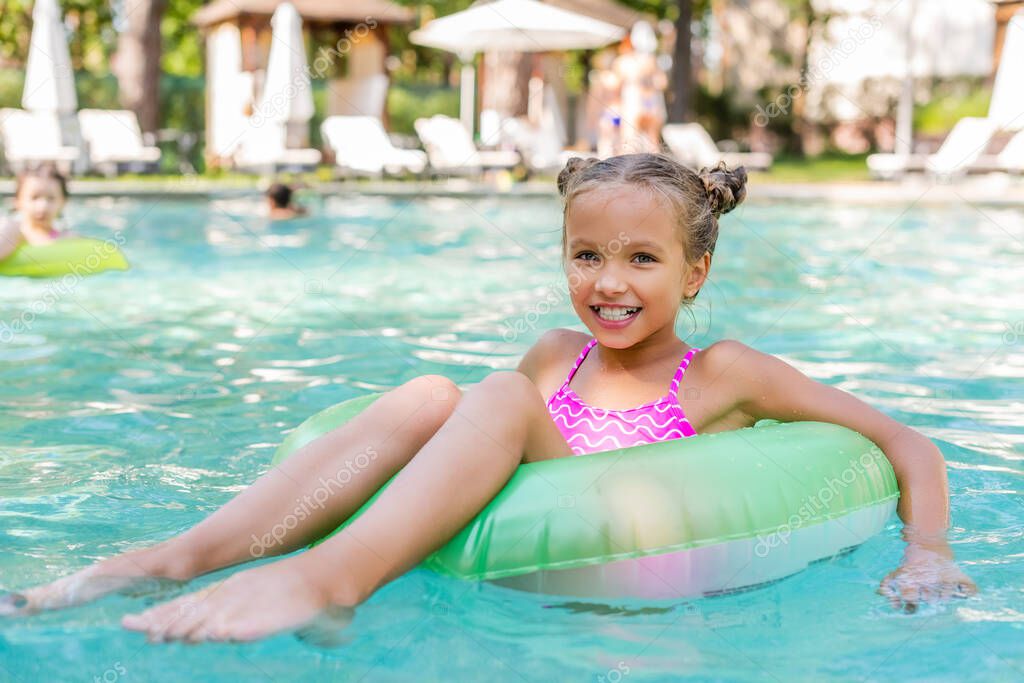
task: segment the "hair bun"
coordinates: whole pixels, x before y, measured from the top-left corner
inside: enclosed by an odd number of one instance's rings
[[[712,169],[702,168],[698,174],[705,187],[712,213],[717,217],[731,211],[744,200],[746,193],[747,173],[744,167],[740,166],[730,171],[723,160]]]
[[[571,157],[567,162],[565,166],[560,172],[557,179],[557,185],[560,195],[564,197],[572,179],[582,172],[596,164],[601,160],[594,158]]]

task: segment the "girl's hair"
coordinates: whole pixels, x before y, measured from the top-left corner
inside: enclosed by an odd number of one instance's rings
[[[30,178],[34,178],[46,180],[53,180],[57,182],[60,188],[63,198],[67,199],[69,195],[67,187],[67,179],[57,168],[53,163],[44,163],[37,166],[28,168],[17,175],[16,182],[15,197],[19,196],[25,181]]]
[[[665,200],[673,215],[680,233],[687,261],[692,262],[702,257],[705,252],[713,254],[719,231],[718,217],[732,210],[745,198],[747,174],[742,166],[730,171],[722,161],[713,169],[705,168],[696,173],[663,154],[642,153],[616,156],[602,160],[574,157],[569,160],[557,178],[558,188],[563,200],[562,246],[564,255],[566,246],[565,218],[574,199],[585,192],[617,185],[631,185],[648,189]]]

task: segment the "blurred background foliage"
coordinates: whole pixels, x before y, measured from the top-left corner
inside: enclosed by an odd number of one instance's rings
[[[173,140],[183,133],[196,144],[184,149],[192,166],[202,170],[202,144],[205,109],[203,67],[204,41],[191,19],[204,0],[148,0],[165,5],[159,26],[162,37],[160,95],[160,128],[170,132],[164,142],[164,170],[177,171],[179,146]],[[435,114],[459,115],[458,60],[453,54],[412,44],[408,39],[409,27],[393,26],[389,30],[391,86],[387,102],[391,131],[412,136],[414,118]],[[111,61],[117,50],[119,30],[125,29],[125,0],[59,0],[64,13],[80,108],[119,108],[117,79],[111,74]],[[19,107],[30,35],[33,0],[0,0],[0,107]],[[990,93],[980,83],[959,81],[934,85],[931,100],[916,107],[915,128],[921,136],[941,135],[963,116],[985,114]],[[691,85],[691,109],[715,139],[732,138],[750,125],[750,110],[727,88],[712,91],[699,81]],[[798,108],[769,121],[769,133],[782,142],[781,149],[800,155],[799,130],[805,126]],[[420,22],[467,8],[473,0],[436,0],[426,3],[413,0],[395,0],[400,4],[416,8]],[[676,21],[682,0],[618,0],[623,4],[657,19]],[[580,94],[587,76],[587,52],[568,52],[565,74],[569,94]],[[699,43],[708,37],[711,0],[692,0],[691,38]],[[784,0],[794,21],[810,27],[828,18],[815,13],[811,0]],[[312,144],[319,144],[319,124],[325,111],[326,81],[320,78],[312,83],[318,112],[311,125]],[[800,51],[773,54],[779,63],[806,68],[806,55]],[[768,88],[756,94],[758,101],[771,102],[782,92]],[[311,57],[316,46],[308,45]]]

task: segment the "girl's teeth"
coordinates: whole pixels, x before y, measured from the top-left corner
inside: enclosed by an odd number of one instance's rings
[[[619,321],[627,319],[641,309],[637,308],[616,308],[594,307],[594,309],[602,319],[605,319],[611,321]]]

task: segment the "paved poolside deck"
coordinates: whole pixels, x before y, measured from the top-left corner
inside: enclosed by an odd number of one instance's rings
[[[819,201],[860,204],[944,204],[975,203],[991,205],[1024,205],[1024,178],[993,175],[962,178],[954,182],[944,182],[918,177],[899,182],[819,183],[788,183],[764,181],[754,178],[748,186],[748,199],[756,201]],[[340,196],[357,194],[362,195],[400,197],[435,196],[535,198],[557,196],[554,178],[517,183],[501,189],[494,184],[462,179],[431,181],[336,181],[307,183],[313,192]],[[252,195],[260,193],[262,185],[255,179],[248,181],[209,179],[197,176],[173,180],[104,180],[90,179],[72,180],[70,187],[72,194],[79,197],[101,196],[197,198]],[[13,196],[14,181],[0,179],[0,196]]]

